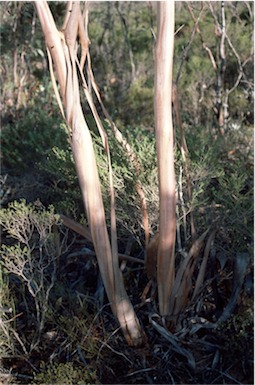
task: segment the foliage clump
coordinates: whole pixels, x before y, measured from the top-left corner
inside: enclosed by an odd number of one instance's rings
[[[22,170],[23,172],[30,170],[37,169],[40,162],[45,162],[48,154],[52,147],[57,144],[63,147],[67,141],[67,137],[64,126],[61,122],[60,116],[56,114],[50,114],[49,108],[45,107],[41,104],[41,108],[31,106],[27,108],[26,113],[20,113],[18,119],[13,122],[6,123],[2,131],[3,155],[3,163],[4,167],[11,169],[18,173]]]
[[[34,379],[32,385],[54,384],[65,385],[76,385],[95,384],[99,384],[96,372],[89,367],[86,368],[82,367],[74,367],[71,361],[64,363],[53,363],[46,366],[41,364],[40,373],[34,375]]]
[[[15,345],[13,340],[12,335],[13,330],[12,325],[9,320],[15,313],[15,302],[10,289],[8,277],[3,273],[1,265],[0,266],[0,357],[6,356],[13,355],[15,351]]]
[[[68,236],[68,231],[62,227],[59,215],[55,214],[53,206],[46,208],[38,201],[32,204],[24,200],[11,202],[8,207],[0,210],[0,222],[3,232],[3,240],[0,252],[0,334],[1,338],[0,349],[1,355],[4,359],[3,364],[20,354],[20,350],[26,355],[38,352],[43,355],[44,361],[39,372],[34,375],[34,384],[40,383],[81,384],[99,383],[97,377],[95,369],[92,363],[95,357],[99,357],[98,346],[101,337],[95,324],[100,315],[94,316],[97,309],[95,301],[91,302],[89,295],[82,293],[84,284],[88,283],[82,275],[78,281],[75,275],[72,280],[73,273],[72,269],[73,263],[67,260],[65,256],[72,244],[72,240]],[[53,355],[67,359],[65,353],[71,350],[79,357],[71,362],[62,363],[61,360],[52,365],[50,357]],[[87,269],[85,264],[81,270],[81,274],[92,266],[89,260]]]
[[[60,244],[60,236],[57,230],[59,218],[54,212],[54,208],[52,206],[47,210],[28,203],[28,206],[24,200],[20,202],[15,201],[9,204],[9,208],[0,210],[0,223],[7,236],[6,241],[1,247],[1,264],[4,269],[5,273],[10,274],[15,276],[21,286],[25,287],[33,299],[35,308],[35,315],[36,328],[32,336],[30,349],[33,349],[39,343],[41,334],[44,327],[49,304],[49,299],[50,293],[56,281],[56,277],[57,261],[61,253],[66,246],[65,241]]]

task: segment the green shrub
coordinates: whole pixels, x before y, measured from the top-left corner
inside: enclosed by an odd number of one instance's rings
[[[15,345],[13,335],[13,331],[14,321],[13,317],[15,316],[15,305],[13,297],[9,288],[9,283],[8,276],[4,272],[2,268],[2,264],[0,260],[0,357],[8,357],[14,355],[15,349]]]
[[[15,201],[9,204],[8,208],[0,210],[0,223],[7,236],[6,241],[1,247],[1,261],[6,273],[16,276],[21,283],[25,285],[32,299],[33,304],[30,310],[36,321],[36,327],[31,334],[30,348],[32,351],[39,342],[45,323],[48,310],[50,293],[56,281],[56,276],[57,260],[62,252],[67,248],[65,237],[63,241],[60,240],[60,234],[58,229],[59,221],[59,217],[54,214],[53,206],[47,210],[28,203],[28,206],[24,200],[20,202]],[[28,309],[31,306],[27,305]]]
[[[240,125],[239,129],[233,132],[230,127],[224,138],[219,138],[215,140],[212,136],[206,134],[206,130],[203,128],[191,131],[187,130],[186,136],[189,150],[190,163],[191,183],[193,194],[193,200],[190,205],[195,209],[196,222],[199,227],[209,226],[214,220],[218,224],[221,232],[221,243],[224,238],[224,245],[231,254],[235,255],[236,251],[247,251],[251,246],[253,235],[253,169],[252,171],[253,158],[252,149],[250,140],[252,135],[248,128]]]
[[[99,383],[96,372],[89,367],[74,367],[70,361],[66,363],[54,363],[47,365],[41,364],[40,373],[34,375],[34,380],[31,385],[41,384],[40,385],[46,384],[73,385],[98,384]]]
[[[66,269],[68,265],[66,257],[60,262],[61,256],[67,252],[72,244],[67,236],[68,232],[61,224],[52,206],[47,209],[38,204],[27,204],[24,200],[20,202],[13,201],[7,208],[0,211],[0,224],[3,230],[3,243],[0,250],[0,320],[0,355],[14,357],[22,353],[26,355],[36,351],[44,362],[39,374],[35,374],[34,384],[50,383],[69,384],[91,384],[98,383],[97,377],[92,364],[94,359],[100,357],[99,343],[103,338],[98,331],[96,321],[100,316],[94,298],[92,302],[88,296],[72,289],[72,285],[66,278]],[[61,364],[61,354],[72,351],[73,363]],[[57,362],[53,364],[49,363],[54,345],[54,356]],[[86,363],[88,359],[87,367],[81,367],[80,362]],[[87,283],[82,281],[82,292]],[[50,337],[53,330],[56,337]],[[62,348],[57,345],[60,339]],[[61,262],[61,269],[57,268]]]
[[[65,131],[65,126],[61,124],[62,120],[60,114],[50,115],[48,111],[39,105],[29,108],[23,112],[15,122],[5,125],[2,130],[2,141],[3,163],[6,168],[11,169],[13,173],[19,174],[22,171],[37,169],[38,163],[43,161],[45,159],[45,155],[56,145],[62,147],[67,146],[67,135]]]

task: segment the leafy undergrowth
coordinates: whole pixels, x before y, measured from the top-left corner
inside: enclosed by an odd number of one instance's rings
[[[139,258],[141,262],[120,261],[126,288],[147,337],[145,345],[138,349],[128,347],[115,320],[104,292],[92,244],[65,227],[56,213],[63,214],[84,223],[83,206],[66,135],[55,118],[39,119],[27,142],[22,140],[31,124],[29,116],[36,117],[32,110],[15,127],[11,124],[4,130],[4,173],[0,180],[0,196],[4,208],[0,215],[3,230],[0,269],[0,381],[7,384],[110,384],[253,384],[253,264],[250,257],[253,253],[253,156],[250,130],[229,131],[224,138],[213,139],[205,129],[186,129],[190,160],[190,174],[193,197],[192,202],[188,201],[183,161],[180,152],[176,146],[176,181],[178,193],[177,212],[178,226],[176,260],[178,265],[191,248],[189,232],[189,210],[193,209],[198,237],[215,224],[215,240],[211,245],[202,290],[193,298],[191,293],[179,319],[161,319],[158,315],[156,282],[149,282],[143,267],[144,252],[140,204],[134,190],[134,174],[124,153],[114,141],[110,142],[114,172],[117,208],[119,252]],[[155,141],[153,133],[131,129],[125,133],[141,161],[142,171],[140,178],[146,194],[152,234],[156,232],[158,221],[158,201]],[[95,146],[106,209],[109,218],[108,180],[105,158],[97,139]],[[197,259],[192,282],[194,290],[204,254],[203,247]],[[52,129],[60,128],[59,137],[52,136]],[[17,230],[11,234],[8,222]],[[209,230],[205,244],[210,236]]]
[[[197,297],[188,303],[181,315],[177,328],[172,327],[171,319],[162,320],[158,314],[156,284],[148,281],[142,263],[122,262],[125,285],[147,337],[146,345],[137,349],[128,347],[115,321],[104,293],[92,245],[87,241],[64,227],[58,216],[54,215],[52,207],[47,210],[42,206],[23,203],[12,203],[7,210],[2,210],[1,220],[4,231],[3,235],[1,285],[1,326],[1,368],[0,379],[7,384],[107,384],[233,384],[238,383],[251,384],[253,373],[253,307],[251,283],[252,276],[251,267],[246,271],[244,284],[240,293],[237,305],[229,318],[217,324],[232,295],[233,271],[233,260],[214,258],[212,252],[209,260],[205,284]],[[131,255],[144,259],[134,241],[131,251]]]

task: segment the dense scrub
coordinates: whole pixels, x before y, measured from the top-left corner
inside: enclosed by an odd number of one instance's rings
[[[180,148],[181,136],[176,122],[175,170],[176,174],[178,235],[176,248],[177,266],[185,258],[192,244],[190,229],[190,210],[194,212],[194,221],[198,235],[215,230],[215,237],[210,249],[203,288],[194,299],[190,296],[182,315],[181,328],[168,334],[158,315],[157,293],[153,282],[150,287],[143,268],[144,240],[140,203],[135,190],[136,177],[127,155],[113,137],[107,122],[103,124],[108,134],[113,166],[116,197],[119,252],[139,258],[141,262],[124,260],[121,264],[126,288],[147,336],[147,345],[137,350],[127,347],[111,313],[103,288],[91,242],[64,226],[61,215],[65,215],[86,226],[86,221],[68,138],[50,85],[42,35],[31,3],[1,3],[2,64],[1,69],[3,78],[1,107],[2,129],[1,222],[2,236],[0,283],[0,379],[7,383],[66,383],[70,384],[99,383],[252,383],[253,365],[253,138],[252,126],[253,58],[249,60],[252,50],[253,8],[250,2],[229,2],[226,6],[228,36],[234,48],[226,47],[226,67],[223,91],[228,97],[228,113],[223,132],[220,128],[215,101],[216,74],[203,46],[198,32],[193,34],[194,22],[185,3],[176,3],[176,30],[180,29],[175,38],[175,80],[183,60],[178,86],[184,132],[187,143],[192,199],[188,198],[185,164]],[[158,187],[153,115],[153,34],[155,30],[155,9],[148,4],[128,2],[119,3],[106,2],[91,5],[90,26],[91,51],[94,72],[106,105],[118,126],[133,148],[141,162],[139,180],[144,188],[148,205],[151,236],[158,230]],[[215,19],[207,3],[201,13],[200,2],[192,8],[196,18],[200,17],[199,28],[219,67],[219,37],[215,31]],[[88,108],[84,103],[84,110],[93,135],[107,217],[109,221],[108,173],[104,151]],[[192,280],[194,288],[205,253],[206,241],[199,253]],[[51,7],[56,15],[63,16],[63,4],[52,2]],[[230,302],[232,306],[229,316],[213,328]],[[236,88],[228,95],[226,91],[232,89],[240,73],[240,64],[247,62],[242,69],[244,73]],[[219,18],[217,2],[212,11]]]

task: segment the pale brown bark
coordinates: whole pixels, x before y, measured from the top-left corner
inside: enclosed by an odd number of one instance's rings
[[[99,179],[91,135],[83,114],[80,100],[77,64],[81,70],[84,64],[88,44],[84,39],[82,24],[83,19],[80,8],[80,2],[73,2],[68,4],[67,14],[64,23],[64,28],[60,33],[57,29],[47,2],[41,1],[35,3],[45,38],[51,68],[53,63],[60,90],[59,96],[55,79],[52,69],[51,74],[55,92],[57,96],[61,111],[69,127],[70,140],[84,203],[85,204],[90,231],[104,284],[113,312],[118,320],[127,342],[131,345],[140,345],[143,340],[143,334],[133,308],[125,290],[122,275],[119,268],[116,232],[115,213],[112,212],[113,223],[111,228],[112,234],[112,244],[110,244],[106,226],[105,215]],[[77,57],[77,38],[78,34],[82,45],[83,50],[80,62]],[[114,195],[111,204],[114,211]],[[97,114],[93,115],[97,120]],[[108,143],[105,142],[105,149]]]
[[[160,207],[159,240],[157,259],[157,279],[158,285],[159,307],[161,315],[166,316],[169,312],[169,306],[171,293],[174,281],[175,271],[175,244],[176,232],[175,181],[174,158],[174,141],[172,115],[172,75],[173,61],[174,39],[174,2],[164,1],[158,3],[158,18],[157,23],[158,27],[157,40],[155,54],[155,89],[154,102],[158,168]]]

